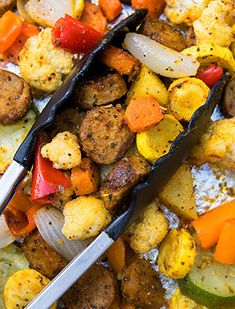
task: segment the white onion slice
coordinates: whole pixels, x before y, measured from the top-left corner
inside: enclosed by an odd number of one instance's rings
[[[7,223],[6,223],[4,215],[1,215],[0,218],[0,248],[3,248],[9,245],[14,242],[16,238],[9,229]]]
[[[61,230],[63,226],[64,222],[64,217],[61,211],[53,207],[43,207],[36,213],[35,217],[35,221],[38,229],[42,237],[48,244],[50,246],[56,251],[63,256],[69,261],[70,261],[76,256],[80,253],[91,243],[93,239],[81,240],[69,240],[62,234]]]
[[[199,63],[196,59],[192,57],[186,56],[176,51],[164,46],[149,38],[143,35],[134,33],[128,33],[125,38],[124,43],[124,47],[135,57],[143,64],[156,73],[166,77],[175,78],[179,78],[189,76],[195,76],[199,67]]]

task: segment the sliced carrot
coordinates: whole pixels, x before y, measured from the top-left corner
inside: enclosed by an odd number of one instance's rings
[[[192,224],[197,233],[200,243],[203,248],[210,248],[216,244],[218,242],[220,235],[222,229],[225,221],[229,219],[235,219],[235,200],[232,201],[224,204],[206,213],[201,216],[196,220],[193,221]]]
[[[81,16],[80,21],[90,26],[101,33],[103,33],[105,32],[107,23],[105,18],[99,6],[96,5],[87,1],[85,1],[85,4],[82,17]]]
[[[132,7],[136,9],[140,9],[144,8],[148,9],[148,15],[152,17],[156,17],[161,16],[159,15],[163,12],[165,5],[165,1],[163,0],[132,0],[131,3],[132,3]]]
[[[13,198],[10,202],[10,205],[20,211],[25,212],[29,210],[32,206],[32,203],[27,196],[23,191],[24,187],[24,185],[21,185],[19,189],[16,192]]]
[[[97,167],[95,165],[92,161],[92,160],[88,158],[84,158],[79,166],[72,169],[71,176],[71,182],[77,196],[83,195],[87,195],[96,192],[98,189],[99,180]]]
[[[99,5],[104,13],[108,21],[112,21],[120,15],[122,11],[122,5],[120,0],[99,0]]]
[[[122,273],[125,266],[125,260],[126,256],[125,251],[125,244],[122,238],[120,238],[107,250],[106,255],[108,259],[109,263],[117,275]]]
[[[4,61],[8,61],[17,64],[19,59],[19,55],[25,44],[25,43],[29,37],[36,35],[39,33],[39,28],[34,25],[30,24],[26,22],[23,22],[22,27],[21,33],[19,35],[16,39],[14,43],[3,53],[2,58]]]
[[[142,97],[139,97],[132,99],[127,107],[126,112],[125,110],[124,118],[128,125],[131,131],[136,133],[139,132],[145,131],[151,128],[161,121],[163,119],[163,115],[162,110],[159,103],[157,101],[153,96],[146,96]]]
[[[6,209],[4,213],[5,218],[8,226],[11,232],[16,236],[24,236],[29,233],[33,231],[36,227],[35,221],[34,219],[34,215],[36,212],[41,206],[37,205],[32,206],[30,209],[25,212],[19,210],[10,205],[6,208]]]
[[[235,264],[235,246],[234,242],[235,236],[235,219],[226,220],[221,231],[214,255],[215,260],[223,264]]]
[[[134,57],[122,49],[117,48],[113,46],[109,46],[109,47],[105,49],[101,56],[101,61],[106,65],[111,68],[115,69],[119,74],[133,76],[138,74],[140,67],[140,62]]]

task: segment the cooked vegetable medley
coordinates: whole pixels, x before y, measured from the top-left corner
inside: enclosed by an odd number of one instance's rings
[[[235,2],[231,0],[133,0],[129,1],[111,0],[90,1],[86,0],[2,0],[0,7],[0,178],[10,164],[17,149],[33,125],[37,116],[35,109],[59,88],[85,53],[91,51],[113,24],[122,17],[127,7],[148,9],[147,17],[136,31],[127,29],[121,40],[114,40],[99,56],[91,68],[75,86],[73,93],[66,106],[57,113],[53,125],[39,134],[36,142],[32,169],[29,173],[0,218],[0,309],[24,309],[70,261],[87,247],[124,207],[133,188],[147,177],[154,163],[168,154],[175,139],[187,129],[195,112],[207,102],[211,89],[225,74],[230,77],[221,104],[221,113],[208,123],[208,127],[187,159],[152,202],[147,206],[126,231],[108,250],[99,262],[91,267],[51,308],[80,309],[162,309],[181,309],[235,308],[235,213],[234,186],[232,190],[233,200],[227,195],[222,205],[209,203],[212,198],[208,190],[209,209],[201,208],[194,171],[204,164],[209,164],[222,174],[232,174],[235,167]]]

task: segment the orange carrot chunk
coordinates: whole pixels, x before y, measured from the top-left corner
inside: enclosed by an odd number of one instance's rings
[[[106,29],[106,25],[107,23],[105,18],[99,6],[96,5],[87,1],[85,1],[85,4],[82,17],[81,16],[80,21],[90,26],[96,30],[101,33],[104,33]]]
[[[99,5],[104,13],[108,21],[112,21],[121,14],[122,10],[122,5],[120,1],[121,0],[99,0]]]
[[[165,1],[163,0],[133,0],[131,1],[133,9],[140,9],[144,8],[148,9],[148,15],[152,17],[158,17],[163,12],[165,5]]]
[[[229,219],[235,219],[235,200],[232,201],[224,204],[206,213],[201,216],[196,220],[193,221],[192,224],[197,233],[200,243],[203,248],[210,248],[216,244],[218,242],[220,235],[222,229],[225,221]]]
[[[96,192],[98,189],[99,179],[97,167],[95,165],[92,161],[92,160],[88,158],[84,158],[79,166],[76,167],[72,169],[71,176],[71,182],[77,196],[86,195]]]
[[[111,68],[115,69],[119,74],[124,75],[133,76],[138,74],[140,66],[140,62],[134,57],[122,49],[117,48],[113,46],[109,46],[109,47],[105,49],[101,56],[101,61],[106,65]]]
[[[125,244],[122,238],[120,238],[107,250],[106,255],[110,264],[112,268],[115,272],[116,274],[120,274],[122,273],[125,266],[125,260],[126,256],[125,251]]]
[[[147,130],[151,128],[161,121],[163,117],[162,111],[160,105],[154,97],[150,96],[146,96],[142,97],[139,97],[132,99],[125,112],[124,117],[125,121],[127,122],[128,126],[132,132],[141,132]]]
[[[235,246],[234,242],[235,236],[235,219],[226,220],[221,231],[214,255],[215,260],[223,264],[235,264]]]

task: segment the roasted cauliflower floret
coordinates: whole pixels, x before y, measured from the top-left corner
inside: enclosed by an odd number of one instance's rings
[[[233,36],[232,25],[230,22],[234,22],[229,18],[231,13],[231,12],[235,10],[235,3],[231,0],[212,0],[203,11],[201,16],[198,20],[194,21],[193,26],[197,41],[197,44],[205,43],[206,42],[221,45],[219,46],[229,47],[233,40],[234,40]]]
[[[132,232],[130,244],[135,251],[139,253],[145,253],[150,250],[156,247],[163,239],[166,235],[168,231],[169,224],[163,213],[159,211],[155,202],[153,202],[145,211],[141,222],[136,225],[131,231]]]
[[[103,201],[97,198],[90,196],[81,196],[69,202],[65,205],[63,213],[64,213],[65,220],[62,232],[68,239],[75,240],[79,239],[82,240],[88,238],[97,236],[102,229],[109,223],[111,219],[111,215],[105,207]]]
[[[67,170],[77,166],[81,163],[81,155],[80,146],[79,146],[77,137],[73,134],[68,131],[64,131],[66,132],[59,133],[55,136],[51,142],[43,146],[41,150],[41,153],[44,158],[48,158],[49,160],[53,162],[53,166],[54,168]]]
[[[211,123],[206,133],[204,133],[200,140],[199,144],[194,148],[191,154],[191,159],[195,165],[200,165],[207,162],[210,163],[214,163],[222,167],[235,169],[235,117],[228,119],[224,119],[217,121]]]
[[[20,54],[20,58],[19,62],[21,75],[32,87],[39,91],[52,92],[59,88],[63,81],[64,77],[70,73],[74,65],[73,60],[73,54],[60,48],[54,47],[52,43],[52,34],[50,28],[45,28],[47,29],[42,30],[39,34],[28,39],[23,49]]]
[[[210,1],[211,0],[166,0],[167,6],[166,4],[165,13],[166,15],[172,23],[178,24],[185,23],[191,25],[193,21],[194,21],[200,17],[203,11],[206,6]]]

